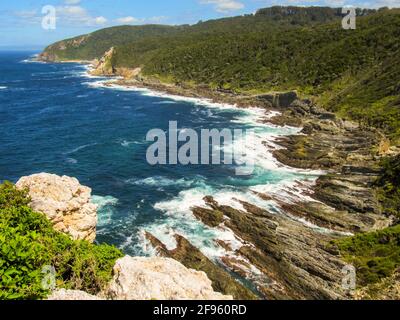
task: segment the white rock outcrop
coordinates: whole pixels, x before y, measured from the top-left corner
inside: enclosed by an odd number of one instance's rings
[[[93,242],[96,237],[97,213],[97,205],[90,203],[91,195],[91,189],[81,185],[77,179],[65,176],[61,177],[53,174],[41,173],[22,178],[16,183],[17,189],[28,189],[31,200],[30,205],[33,210],[44,213],[53,224],[56,230],[68,234],[75,240],[86,240]]]
[[[205,273],[189,269],[173,259],[156,257],[154,258],[134,257],[126,256],[117,261],[114,267],[114,276],[107,289],[103,292],[103,296],[116,300],[150,300],[154,299],[159,300],[232,300],[233,296],[226,296],[216,292],[212,289],[212,284]]]

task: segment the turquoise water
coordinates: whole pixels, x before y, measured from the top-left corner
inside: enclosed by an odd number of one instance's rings
[[[313,180],[313,173],[301,172],[279,165],[273,158],[270,151],[275,137],[298,132],[293,128],[281,128],[265,125],[260,122],[266,115],[264,111],[256,108],[244,110],[229,106],[209,103],[204,101],[167,96],[146,90],[130,90],[120,87],[108,88],[103,85],[104,79],[87,77],[86,67],[78,64],[47,64],[30,62],[29,58],[33,53],[0,53],[0,180],[18,181],[19,177],[41,172],[46,172],[77,177],[81,183],[93,188],[93,201],[99,205],[99,223],[97,241],[112,243],[123,249],[127,254],[148,255],[154,254],[142,236],[144,231],[150,231],[170,247],[174,246],[172,235],[180,232],[212,259],[224,254],[224,250],[213,242],[218,238],[239,246],[240,242],[228,231],[220,228],[212,229],[204,226],[192,216],[190,208],[195,205],[204,205],[202,197],[212,194],[219,202],[241,208],[235,198],[251,202],[282,215],[274,202],[261,200],[253,191],[272,193],[284,198],[294,197],[287,190],[295,185],[296,180]],[[146,162],[146,151],[150,143],[145,140],[147,131],[154,128],[168,129],[169,121],[177,121],[179,128],[207,129],[254,129],[255,133],[250,143],[246,143],[246,152],[256,159],[255,173],[250,176],[237,176],[233,165],[151,166]]]

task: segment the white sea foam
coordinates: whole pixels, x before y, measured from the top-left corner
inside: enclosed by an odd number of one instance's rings
[[[98,206],[98,226],[101,227],[109,224],[112,222],[112,218],[114,211],[114,206],[118,204],[118,199],[111,196],[103,196],[93,195],[90,201]]]
[[[64,153],[66,155],[68,155],[76,153],[80,151],[89,147],[91,147],[97,145],[97,143],[90,143],[92,144],[88,144],[77,147],[71,150]]]
[[[167,100],[165,101],[155,102],[152,104],[175,104],[178,102],[174,101],[171,101]]]
[[[126,148],[135,143],[134,141],[130,141],[124,140],[121,142],[120,143],[121,146]]]
[[[9,88],[6,86],[0,86],[0,90],[3,90]]]
[[[89,82],[85,82],[84,84],[90,87],[95,88],[99,88],[116,90],[138,92],[145,96],[157,97],[162,98],[168,99],[174,101],[189,102],[194,104],[208,107],[213,108],[237,110],[236,105],[229,104],[223,103],[217,103],[213,102],[209,99],[203,98],[185,97],[185,96],[174,95],[156,91],[150,89],[131,86],[127,86],[116,84],[109,80],[104,80]]]
[[[240,248],[243,244],[241,240],[236,238],[232,231],[221,226],[216,228],[209,228],[205,226],[194,217],[191,210],[194,206],[205,207],[204,196],[212,195],[219,204],[233,207],[239,210],[244,210],[241,201],[251,203],[260,207],[279,214],[280,210],[278,204],[272,200],[267,201],[258,196],[256,192],[272,195],[278,199],[286,202],[307,201],[312,200],[307,192],[318,176],[324,173],[320,171],[295,169],[279,163],[273,155],[273,151],[280,148],[274,141],[280,136],[295,134],[299,134],[301,129],[287,126],[279,127],[266,122],[280,113],[273,111],[266,112],[263,108],[252,107],[254,108],[240,109],[241,113],[231,122],[248,126],[255,130],[248,139],[235,140],[234,145],[226,146],[224,151],[242,147],[245,154],[255,160],[256,174],[269,171],[278,172],[282,175],[292,175],[291,179],[284,179],[277,183],[266,182],[239,189],[221,186],[217,190],[205,184],[198,186],[194,184],[188,184],[188,181],[167,179],[162,177],[151,177],[140,180],[131,180],[126,183],[151,185],[155,187],[174,184],[187,188],[179,193],[177,197],[156,203],[154,208],[164,213],[164,218],[154,222],[142,229],[152,233],[170,249],[176,248],[174,234],[180,234],[184,236],[210,258],[215,259],[227,254],[225,250],[219,246],[215,245],[215,239],[220,239],[228,243],[234,248]],[[139,88],[114,84],[107,80],[87,82],[89,87],[138,92],[146,96],[158,97],[166,100],[156,103],[161,104],[171,104],[179,101],[188,102],[207,109],[228,110],[239,110],[236,105],[220,103],[215,103],[210,100],[172,95],[144,88]],[[331,232],[305,220],[296,219],[309,227],[323,232]],[[141,240],[145,250],[151,250],[146,241]],[[213,116],[211,110],[209,116]],[[297,175],[297,179],[293,178]]]
[[[78,162],[79,161],[73,158],[67,158],[66,161],[67,163],[72,164],[77,164]]]
[[[195,180],[191,180],[183,178],[179,179],[172,179],[160,176],[153,176],[155,177],[150,177],[142,179],[140,179],[132,178],[125,181],[126,183],[134,185],[160,186],[164,187],[167,186],[176,186],[189,187],[195,184],[204,183],[204,178],[203,178],[199,176]]]

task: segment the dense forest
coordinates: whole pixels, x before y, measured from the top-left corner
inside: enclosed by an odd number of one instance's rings
[[[112,62],[114,67],[142,68],[145,76],[157,77],[165,82],[208,85],[211,89],[222,88],[237,92],[256,93],[297,89],[300,94],[312,97],[324,107],[341,115],[383,129],[396,144],[400,134],[400,86],[399,58],[400,42],[400,10],[383,8],[378,10],[357,9],[357,30],[343,30],[342,25],[343,14],[341,9],[318,7],[303,8],[297,7],[274,7],[259,10],[254,14],[201,22],[194,25],[170,26],[150,25],[113,27],[51,45],[45,50],[61,60],[88,60],[101,57],[111,46],[116,47]]]

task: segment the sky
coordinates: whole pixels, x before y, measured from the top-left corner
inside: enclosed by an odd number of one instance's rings
[[[277,5],[323,6],[340,7],[348,5],[373,8],[385,6],[392,7],[400,7],[400,0],[286,0],[282,1],[276,0],[0,0],[0,49],[21,50],[40,50],[47,45],[59,40],[91,32],[106,27],[125,24],[137,25],[144,24],[167,24],[171,25],[184,24],[193,24],[199,21],[231,16],[253,13],[260,8]],[[42,11],[47,5],[55,9],[56,19],[55,29],[43,28],[43,19],[49,11]]]

